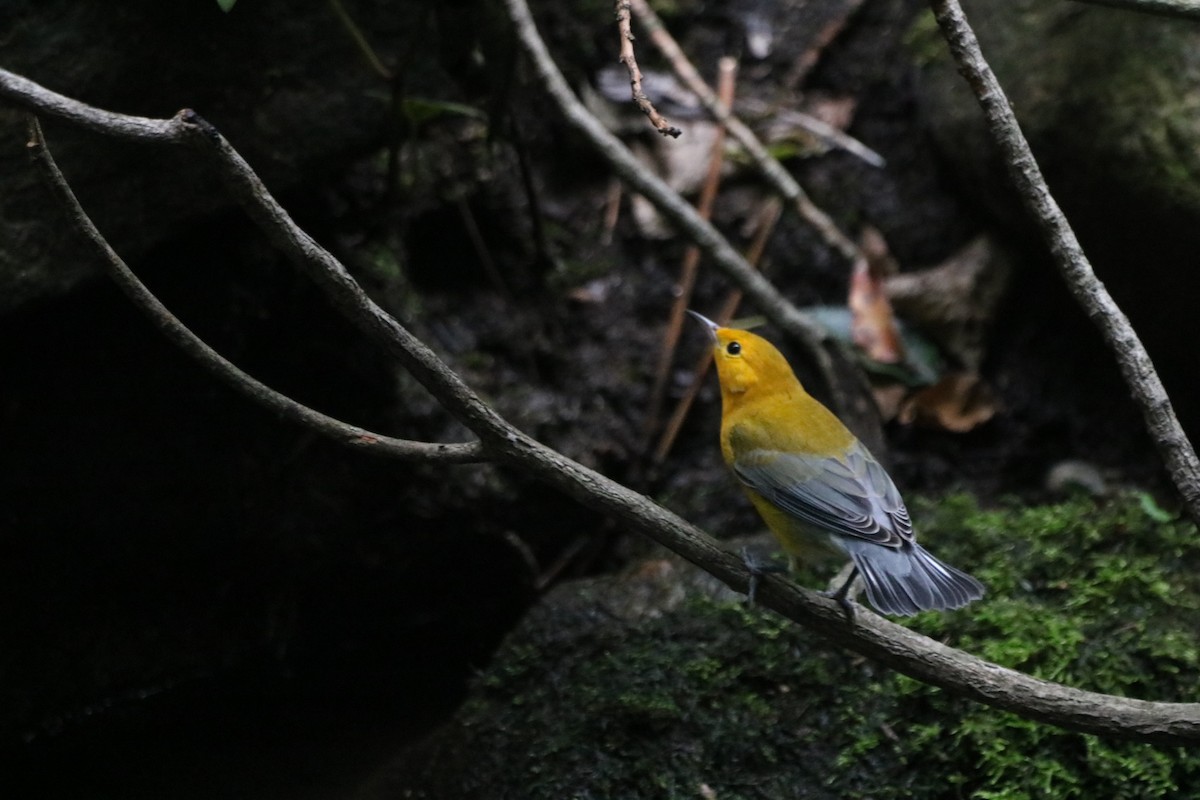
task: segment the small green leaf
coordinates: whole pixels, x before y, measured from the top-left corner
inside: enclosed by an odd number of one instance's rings
[[[452,115],[463,116],[476,119],[486,119],[486,114],[478,108],[463,104],[445,101],[440,101],[423,98],[406,98],[402,104],[403,112],[410,122],[420,124],[438,118]]]
[[[846,306],[811,306],[800,309],[832,336],[853,348],[864,368],[873,374],[901,382],[912,387],[926,386],[937,382],[945,366],[935,345],[898,319],[896,320],[897,328],[905,349],[905,362],[898,364],[886,364],[867,358],[853,342],[852,331],[852,314]]]
[[[1148,517],[1156,522],[1165,523],[1173,521],[1176,517],[1176,515],[1162,508],[1154,498],[1147,492],[1143,491],[1136,492],[1138,498],[1139,504],[1142,510]]]

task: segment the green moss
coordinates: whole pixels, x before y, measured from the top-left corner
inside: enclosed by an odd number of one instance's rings
[[[990,597],[973,611],[951,615],[925,615],[913,625],[927,633],[1006,666],[1085,689],[1152,700],[1195,700],[1200,663],[1194,634],[1179,623],[1194,618],[1197,600],[1193,526],[1180,522],[1164,522],[1147,513],[1138,495],[1131,495],[1100,508],[1084,498],[1053,506],[979,511],[963,496],[918,508],[917,516],[925,522],[922,536],[955,563],[983,564],[976,572],[989,585]],[[1162,748],[1077,734],[954,700],[915,682],[892,678],[901,705],[927,709],[921,746],[952,746],[956,757],[947,764],[977,798],[1076,797],[1170,797],[1200,778],[1200,758],[1179,748]],[[899,754],[911,759],[914,747],[898,747]]]
[[[1017,114],[1024,132],[1047,174],[1060,176],[1055,195],[1065,207],[1079,207],[1099,195],[1126,198],[1133,205],[1149,204],[1194,213],[1200,206],[1198,139],[1200,135],[1200,96],[1194,88],[1200,75],[1196,29],[1152,16],[1038,0],[975,0],[964,4],[983,51]],[[952,161],[981,169],[982,118],[976,101],[957,72],[945,42],[930,12],[917,16],[904,37],[909,51],[922,72],[922,102],[932,129]]]
[[[904,38],[904,45],[912,57],[913,63],[920,68],[949,57],[946,41],[932,12],[926,10],[916,15]]]
[[[706,786],[720,798],[1023,798],[1068,797],[1151,798],[1176,796],[1200,780],[1200,755],[1172,747],[1155,747],[1068,732],[965,701],[838,650],[771,613],[699,595],[675,611],[635,623],[616,621],[589,595],[570,608],[547,609],[503,650],[457,721],[437,743],[438,760],[418,753],[414,796],[559,798],[698,797]],[[923,540],[950,562],[968,566],[990,586],[986,600],[958,613],[921,615],[909,623],[921,631],[1007,666],[1090,690],[1165,700],[1193,700],[1200,681],[1200,654],[1193,631],[1180,626],[1198,610],[1193,527],[1154,519],[1133,495],[1098,508],[1085,498],[1047,507],[980,510],[962,495],[914,505]]]

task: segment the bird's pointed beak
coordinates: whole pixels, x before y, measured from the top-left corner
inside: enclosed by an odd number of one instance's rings
[[[715,323],[711,320],[692,310],[688,309],[687,313],[697,320],[707,328],[712,336],[714,343],[716,340],[716,332],[720,326]]]

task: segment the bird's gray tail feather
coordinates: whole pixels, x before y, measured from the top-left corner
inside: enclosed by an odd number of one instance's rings
[[[872,542],[863,547],[851,547],[850,555],[863,579],[870,604],[880,612],[892,615],[908,616],[924,610],[946,610],[960,608],[984,595],[984,586],[973,577],[944,563],[916,543],[897,549],[886,548]]]

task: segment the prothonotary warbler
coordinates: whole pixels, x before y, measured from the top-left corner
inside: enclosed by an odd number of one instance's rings
[[[826,408],[806,392],[781,353],[765,339],[747,331],[722,327],[691,311],[711,331],[722,398],[721,448],[725,461],[764,520],[791,558],[806,561],[840,558],[852,561],[854,569],[834,597],[849,609],[846,594],[856,575],[862,575],[870,605],[885,614],[911,615],[920,611],[957,609],[982,596],[985,588],[973,577],[938,560],[916,542],[910,516],[893,481],[867,448]]]

